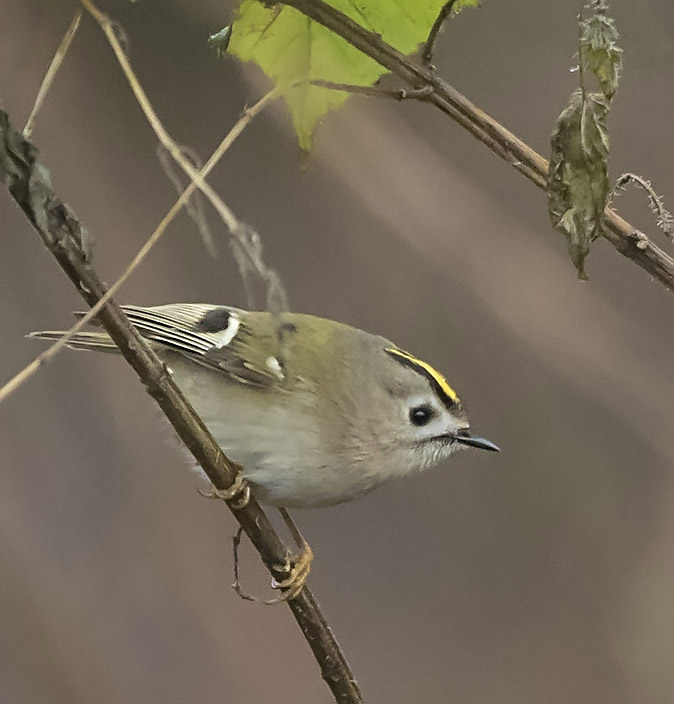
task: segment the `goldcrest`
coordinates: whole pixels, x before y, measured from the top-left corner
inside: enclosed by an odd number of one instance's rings
[[[226,306],[180,303],[152,307],[124,306],[125,314],[164,362],[176,382],[227,455],[240,464],[254,496],[260,503],[286,507],[313,507],[333,505],[353,499],[390,480],[429,468],[465,446],[498,451],[494,443],[471,434],[467,417],[453,388],[436,369],[383,338],[340,323],[306,314],[251,312]],[[104,332],[77,332],[67,343],[71,348],[115,352],[116,346]],[[61,338],[63,331],[41,331],[30,336],[52,340]]]

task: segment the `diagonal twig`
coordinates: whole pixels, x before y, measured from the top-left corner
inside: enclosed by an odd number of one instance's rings
[[[433,70],[432,61],[435,49],[435,45],[441,29],[446,20],[450,15],[457,0],[449,0],[441,8],[432,26],[426,41],[421,52],[421,58],[424,66]]]
[[[52,189],[48,172],[38,159],[37,149],[12,126],[6,113],[0,110],[0,181],[4,182],[13,198],[85,301],[92,307],[105,295],[106,289],[87,258],[82,246],[82,226],[69,208],[60,199]],[[131,324],[116,303],[110,298],[99,312],[98,318],[126,360],[133,368],[150,394],[158,404],[182,440],[218,491],[225,492],[236,482],[239,467],[225,456],[202,421],[176,386],[166,368]],[[307,585],[287,602],[319,665],[323,677],[339,704],[361,704],[362,696],[343,654]],[[285,566],[290,564],[290,555],[257,502],[252,498],[246,507],[239,508],[232,500],[227,505],[260,555],[263,562],[276,581],[281,581],[289,576]]]
[[[23,133],[26,138],[29,138],[33,129],[35,121],[57,72],[66,56],[67,52],[76,33],[79,27],[82,15],[82,10],[78,8],[50,64],[41,84],[36,97],[32,111],[23,129]]]
[[[327,88],[332,90],[373,97],[382,97],[389,98],[400,101],[411,99],[419,99],[429,94],[430,90],[425,87],[413,90],[401,88],[386,89],[376,85],[372,86],[361,86],[353,84],[343,83],[339,83],[321,79],[314,79],[307,82],[312,86]]]

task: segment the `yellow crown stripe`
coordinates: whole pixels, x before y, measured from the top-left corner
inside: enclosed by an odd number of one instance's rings
[[[445,377],[429,364],[415,357],[409,353],[396,348],[387,348],[388,352],[398,356],[412,364],[419,367],[427,373],[437,384],[444,393],[455,403],[459,400],[456,393],[446,380]]]

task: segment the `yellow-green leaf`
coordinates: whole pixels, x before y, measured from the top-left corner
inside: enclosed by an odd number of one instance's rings
[[[244,61],[255,61],[279,86],[288,86],[299,81],[319,80],[370,87],[387,71],[340,37],[293,8],[281,5],[268,7],[255,0],[242,0],[233,25],[228,51]],[[413,53],[426,38],[444,2],[438,0],[330,0],[329,4],[369,30],[380,34],[384,40],[405,54]],[[329,110],[340,106],[348,97],[347,93],[310,85],[287,88],[285,96],[301,148],[306,151],[310,150],[316,126]],[[457,8],[478,4],[476,0],[458,0]]]

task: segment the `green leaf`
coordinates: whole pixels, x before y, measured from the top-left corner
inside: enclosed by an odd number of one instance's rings
[[[609,108],[607,99],[600,93],[585,94],[580,89],[572,95],[568,105],[559,117],[551,139],[552,146],[548,180],[548,209],[553,226],[565,235],[571,257],[581,279],[587,279],[584,267],[591,243],[600,235],[609,192],[607,161],[609,147],[606,120]]]
[[[615,20],[607,15],[608,6],[605,0],[593,0],[585,7],[591,14],[580,21],[579,55],[583,69],[592,72],[596,77],[605,96],[610,100],[616,92],[622,63],[622,49],[619,45],[619,36],[616,26]]]
[[[242,0],[233,25],[228,51],[244,61],[255,61],[279,86],[288,86],[299,81],[319,80],[362,86],[372,86],[387,70],[337,35],[293,8],[279,5],[268,7],[255,0]],[[413,53],[426,38],[445,0],[332,0],[328,3],[368,30],[380,34],[384,40],[405,54]],[[327,112],[342,105],[349,93],[304,84],[286,89],[285,96],[301,148],[310,151],[315,129]],[[458,7],[477,5],[477,0],[459,0]]]

